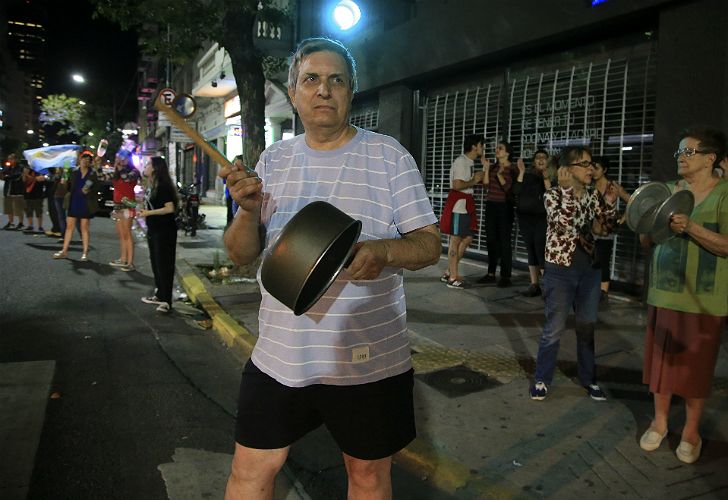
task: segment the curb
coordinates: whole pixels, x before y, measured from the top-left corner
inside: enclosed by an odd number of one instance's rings
[[[477,477],[469,468],[445,454],[439,452],[434,446],[420,438],[416,438],[407,447],[394,455],[393,462],[417,477],[425,480],[439,490],[452,496],[465,489],[471,494],[477,494],[477,498],[510,499],[519,497],[514,488],[492,483]],[[201,279],[192,273],[179,275],[180,281],[191,301],[200,305],[212,319],[212,327],[226,344],[238,354],[248,358],[251,354],[257,338],[224,310],[206,289]]]
[[[225,343],[229,347],[246,358],[250,356],[256,342],[256,338],[225,311],[206,290],[203,282],[194,274],[180,275],[180,280],[190,300],[200,305],[210,317],[212,321],[212,328],[218,333]]]

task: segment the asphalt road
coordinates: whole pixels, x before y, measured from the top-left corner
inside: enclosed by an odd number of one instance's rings
[[[218,498],[226,477],[233,446],[234,417],[195,386],[189,370],[214,372],[237,370],[237,365],[211,333],[192,328],[183,314],[164,316],[138,300],[153,290],[146,245],[138,245],[137,272],[126,273],[110,268],[108,261],[118,257],[118,245],[111,220],[101,218],[91,221],[92,244],[89,263],[79,262],[80,244],[70,253],[73,260],[52,260],[51,255],[61,247],[53,238],[0,230],[3,257],[0,272],[0,367],[34,366],[30,361],[53,360],[55,365],[36,452],[33,464],[16,463],[16,467],[33,472],[26,489],[20,488],[32,499],[118,499]],[[19,432],[4,432],[6,446],[27,447],[33,440],[13,443],[13,437],[32,432],[26,422],[13,422]],[[19,458],[2,452],[3,469]],[[7,402],[26,394],[18,389],[3,400]],[[207,346],[203,351],[194,348],[201,343]]]

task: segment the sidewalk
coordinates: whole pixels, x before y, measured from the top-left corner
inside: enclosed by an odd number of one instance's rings
[[[405,272],[408,319],[416,375],[415,398],[419,438],[395,458],[397,465],[429,485],[432,498],[586,497],[591,498],[725,498],[728,492],[728,419],[722,417],[728,409],[728,340],[724,337],[716,372],[713,394],[707,403],[702,425],[703,453],[696,465],[684,465],[674,457],[684,419],[681,399],[672,407],[670,435],[660,449],[649,454],[639,449],[638,440],[652,416],[652,400],[641,380],[645,307],[630,297],[615,295],[600,312],[597,333],[598,380],[609,396],[606,402],[593,402],[575,381],[575,342],[573,334],[562,339],[558,372],[545,402],[531,401],[527,393],[543,317],[543,301],[539,298],[523,298],[518,293],[528,285],[527,273],[515,274],[513,288],[501,289],[490,286],[474,286],[466,290],[449,290],[438,279],[447,264],[443,258],[438,265],[416,272]],[[190,296],[198,300],[213,319],[213,327],[241,358],[247,355],[257,336],[257,309],[260,295],[256,284],[214,285],[195,266],[226,260],[219,230],[200,231],[199,244],[182,241],[178,247],[178,273]],[[337,455],[299,446],[291,454],[297,464],[310,464],[313,470],[323,471]],[[462,269],[472,282],[486,272],[480,262],[465,261]],[[211,227],[216,208],[207,208]],[[400,498],[398,484],[395,477],[395,498]]]

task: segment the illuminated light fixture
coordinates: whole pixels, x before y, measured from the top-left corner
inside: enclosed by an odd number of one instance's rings
[[[79,74],[73,74],[72,77],[73,81],[74,81],[78,83],[85,83],[85,80],[83,76]]]
[[[79,100],[79,104],[85,106],[86,104],[86,102],[82,100]]]
[[[591,0],[591,6],[595,6],[600,4],[605,3],[608,1],[606,0]]]
[[[88,137],[89,136],[93,137],[94,135],[95,134],[91,131],[89,131],[88,133]]]
[[[333,18],[335,23],[341,30],[346,31],[354,27],[361,20],[361,11],[358,5],[353,0],[340,0],[333,9]]]
[[[49,143],[45,142],[41,145],[43,145],[43,147],[48,147],[49,145]]]
[[[633,150],[633,147],[631,146],[625,146],[620,149],[623,151],[629,151]]]
[[[27,132],[28,135],[32,135],[34,134],[34,130],[30,129],[28,129]]]

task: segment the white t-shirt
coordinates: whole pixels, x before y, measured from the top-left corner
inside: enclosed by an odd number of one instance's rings
[[[454,189],[454,180],[461,180],[466,182],[471,180],[473,176],[473,172],[474,160],[470,159],[464,153],[454,160],[450,170],[450,185],[451,189]],[[453,208],[453,213],[466,214],[466,200],[463,199],[456,202]],[[468,194],[473,194],[474,189],[471,187],[457,191]]]

